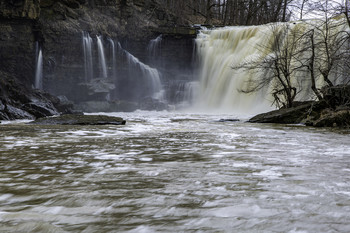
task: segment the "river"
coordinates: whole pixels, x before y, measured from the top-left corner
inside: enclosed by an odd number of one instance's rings
[[[250,124],[243,121],[219,121],[234,116],[226,115],[196,114],[173,112],[137,112],[132,113],[114,113],[109,115],[120,116],[127,120],[126,126],[39,126],[27,125],[22,122],[4,122],[0,126],[0,232],[291,232],[350,232],[350,155],[349,132],[311,128],[299,125]]]

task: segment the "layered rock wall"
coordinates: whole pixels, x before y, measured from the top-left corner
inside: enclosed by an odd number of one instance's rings
[[[8,84],[10,80],[23,84],[23,93],[35,92],[33,88],[36,67],[37,45],[43,50],[43,85],[45,90],[57,95],[65,95],[74,100],[79,100],[80,95],[77,90],[80,82],[84,80],[84,66],[82,40],[82,31],[88,32],[95,41],[97,35],[101,35],[105,46],[107,46],[109,38],[122,44],[139,57],[141,61],[146,62],[147,44],[149,40],[164,32],[164,28],[186,23],[172,15],[169,11],[163,8],[154,0],[9,0],[0,2],[0,79],[4,79]],[[170,40],[172,44],[172,50],[176,51],[177,46],[192,40],[193,35],[177,38],[174,34]],[[8,95],[9,91],[3,87],[0,91],[0,100],[2,104],[12,102],[7,98],[16,98]],[[189,69],[184,62],[190,60],[181,56],[182,65],[177,65],[185,69]],[[17,108],[26,103],[15,100]],[[174,57],[172,52],[163,57]],[[6,88],[16,88],[16,86],[7,85]],[[125,67],[119,67],[121,74]],[[190,56],[192,48],[185,56]],[[9,116],[5,118],[19,118]],[[112,56],[107,52],[106,56]],[[170,73],[169,77],[175,75]],[[96,71],[99,67],[94,67]]]

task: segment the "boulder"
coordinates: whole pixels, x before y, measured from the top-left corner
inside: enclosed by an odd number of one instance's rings
[[[238,122],[241,120],[237,119],[233,118],[234,119],[221,119],[217,122]]]
[[[7,118],[7,120],[18,119],[34,119],[35,117],[29,113],[19,108],[7,104],[5,110],[3,112],[4,116],[6,114],[7,117],[5,119]]]
[[[28,124],[45,125],[125,125],[126,121],[119,117],[115,117],[102,115],[81,115],[71,114],[67,114],[65,115],[50,117],[40,118]]]
[[[254,123],[270,123],[291,124],[297,124],[302,122],[315,107],[319,107],[317,106],[320,105],[315,102],[304,102],[306,103],[290,108],[284,108],[266,113],[260,114],[250,119],[249,122]]]
[[[39,102],[32,102],[24,104],[23,109],[37,118],[49,116],[57,115],[59,114],[51,102],[37,101]]]

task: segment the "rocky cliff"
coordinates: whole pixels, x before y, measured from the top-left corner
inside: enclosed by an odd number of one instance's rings
[[[29,111],[28,104],[35,102],[45,102],[44,107],[48,109],[47,115],[57,114],[61,111],[68,111],[68,105],[64,108],[56,101],[52,104],[45,91],[55,95],[64,95],[76,102],[89,99],[82,96],[81,92],[86,92],[86,87],[79,85],[85,80],[84,67],[84,49],[82,45],[82,33],[87,32],[94,42],[95,47],[97,36],[101,36],[102,42],[105,46],[107,69],[111,70],[111,52],[107,52],[110,39],[126,48],[139,58],[141,62],[146,62],[147,44],[149,40],[164,33],[170,44],[175,48],[185,45],[187,52],[178,58],[180,62],[174,65],[184,70],[189,70],[190,56],[192,52],[192,43],[193,31],[186,31],[185,33],[169,32],[169,28],[175,28],[186,23],[172,15],[169,11],[163,8],[154,0],[10,0],[6,1],[2,0],[0,4],[0,104],[0,119],[35,118],[44,114],[36,114]],[[43,90],[37,90],[33,89],[35,76],[39,47],[42,51],[43,57]],[[121,84],[125,83],[125,79],[119,77],[119,81],[111,79],[106,82],[120,89]],[[122,65],[118,67],[118,74],[127,73],[124,61],[119,61]],[[96,59],[94,63],[95,78],[99,78],[98,70],[101,69]],[[93,57],[97,57],[97,47],[92,50]],[[167,66],[163,64],[164,70],[171,70],[176,68]],[[175,52],[171,52],[163,56],[172,57]],[[17,98],[22,93],[27,98]],[[128,89],[130,85],[125,84],[124,89]],[[99,99],[97,94],[91,97]],[[18,94],[12,94],[14,89]],[[126,60],[122,56],[119,60]],[[169,77],[175,74],[170,72]]]

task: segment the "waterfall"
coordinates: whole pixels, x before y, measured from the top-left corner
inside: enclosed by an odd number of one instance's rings
[[[178,107],[189,107],[192,103],[193,99],[196,94],[198,90],[198,83],[197,81],[179,80],[172,85],[174,89],[174,100]]]
[[[315,95],[311,89],[311,72],[306,68],[310,64],[311,48],[315,49],[315,59],[313,63],[317,66],[313,69],[317,88],[322,88],[325,84],[320,70],[328,66],[324,44],[324,37],[328,32],[328,37],[334,39],[332,48],[339,49],[338,52],[342,52],[337,45],[347,36],[344,27],[348,27],[343,18],[339,17],[331,20],[329,25],[330,31],[325,33],[326,28],[322,20],[301,21],[288,23],[279,23],[257,26],[226,27],[210,30],[202,30],[196,39],[197,51],[199,59],[200,84],[199,93],[196,99],[196,106],[201,109],[206,109],[247,115],[269,111],[276,108],[271,106],[274,100],[271,92],[275,91],[276,96],[280,94],[281,99],[286,98],[279,91],[284,91],[283,83],[278,82],[277,75],[288,81],[295,90],[296,96],[294,100],[299,101],[315,99]],[[336,64],[328,75],[330,79],[337,84]],[[264,87],[255,92],[247,93],[241,92],[260,84]],[[316,47],[310,47],[310,34],[314,30],[314,37]],[[281,73],[281,66],[288,67],[290,73]],[[248,68],[255,65],[261,69]],[[274,66],[279,66],[277,72]],[[241,64],[247,64],[246,68]],[[330,47],[332,42],[328,42]]]
[[[162,37],[162,35],[160,35],[156,38],[151,40],[150,41],[147,48],[148,52],[148,53],[151,57],[155,57],[159,55],[160,53]]]
[[[197,52],[199,53],[200,79],[199,95],[196,102],[200,108],[214,109],[225,112],[246,113],[253,113],[271,109],[269,98],[266,98],[267,94],[262,91],[258,93],[244,94],[238,90],[244,87],[252,74],[239,70],[233,70],[231,67],[236,64],[243,62],[249,57],[258,56],[259,51],[256,46],[262,43],[269,43],[269,37],[264,34],[267,28],[263,26],[252,26],[250,27],[227,27],[214,30],[203,30],[198,36],[196,40],[197,46]]]
[[[109,43],[110,41],[112,56],[112,70],[113,78],[116,78],[117,74],[117,67],[116,56],[115,45],[114,41],[110,38],[108,38]]]
[[[42,89],[43,87],[42,79],[43,77],[43,59],[42,50],[38,43],[36,45],[37,54],[36,55],[37,60],[36,61],[35,79],[35,85],[34,85],[36,89]]]
[[[83,33],[83,42],[84,60],[85,77],[85,81],[88,82],[92,80],[93,78],[93,68],[92,49],[92,39],[89,34],[90,33],[84,32]]]
[[[101,36],[97,36],[98,53],[99,57],[99,61],[100,65],[101,73],[102,78],[107,78],[107,69],[105,56],[103,44],[101,38],[103,37]]]
[[[142,76],[146,80],[142,80],[146,83],[143,87],[143,89],[148,91],[151,95],[152,98],[161,101],[165,100],[164,99],[164,91],[162,87],[161,79],[160,78],[160,74],[157,69],[151,67],[143,63],[137,58],[121,47],[120,43],[118,43],[119,50],[123,52],[125,55],[127,59],[128,67],[130,72],[135,72],[133,71],[139,70]]]

